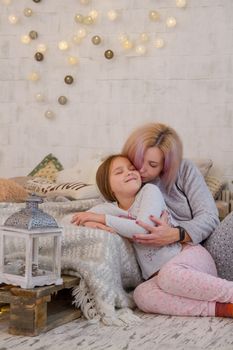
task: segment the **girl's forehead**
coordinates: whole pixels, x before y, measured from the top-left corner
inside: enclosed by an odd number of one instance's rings
[[[112,169],[113,169],[120,166],[125,166],[132,165],[132,164],[128,158],[122,157],[118,157],[116,158],[112,161],[111,168]]]

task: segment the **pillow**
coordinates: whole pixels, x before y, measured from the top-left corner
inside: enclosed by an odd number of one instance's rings
[[[51,181],[55,181],[56,179],[56,175],[58,171],[63,170],[63,166],[62,165],[56,157],[52,154],[48,154],[32,171],[28,174],[28,176],[32,176],[43,177]]]
[[[23,202],[27,199],[28,195],[27,191],[20,185],[18,184],[14,181],[10,179],[6,179],[2,178],[0,180],[0,202]]]
[[[194,158],[192,159],[191,159],[198,168],[199,169],[201,173],[204,177],[207,176],[208,173],[213,164],[213,161],[210,159]]]
[[[224,183],[220,180],[217,178],[213,176],[206,176],[205,179],[207,185],[215,200],[216,199],[217,199],[221,192],[224,186]]]
[[[101,160],[93,159],[95,160],[91,160],[76,164],[74,167],[62,170],[57,173],[56,182],[56,183],[60,184],[66,182],[75,182],[79,181],[85,183],[91,184],[95,184],[95,180],[96,172],[99,166],[102,162]]]
[[[30,191],[42,196],[51,197],[61,196],[66,197],[72,199],[86,199],[97,198],[100,196],[97,188],[95,185],[91,185],[80,182],[73,182],[58,184],[49,184],[43,183],[45,184],[37,183],[32,181],[30,182],[29,180],[28,187]]]
[[[9,178],[14,181],[18,184],[25,188],[27,188],[27,185],[28,181],[33,179],[33,177],[31,176],[17,176],[19,177],[15,177]]]

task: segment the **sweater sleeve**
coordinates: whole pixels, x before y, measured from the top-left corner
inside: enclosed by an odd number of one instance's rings
[[[213,231],[219,223],[218,213],[213,197],[208,188],[205,182],[204,178],[197,168],[191,161],[186,160],[182,163],[177,184],[179,186],[179,190],[183,192],[185,195],[192,214],[192,219],[185,221],[179,221],[179,225],[183,227],[187,232],[191,238],[193,244],[198,244],[209,236]]]
[[[166,207],[162,194],[158,187],[155,185],[150,184],[146,184],[140,191],[136,198],[134,203],[132,207],[131,207],[134,212],[137,212],[133,219],[123,218],[110,215],[106,215],[106,224],[111,227],[115,229],[117,233],[125,237],[130,238],[136,234],[147,234],[147,231],[143,228],[136,224],[136,220],[140,220],[147,224],[151,225],[152,223],[149,218],[150,215],[154,215],[160,217],[161,213]]]

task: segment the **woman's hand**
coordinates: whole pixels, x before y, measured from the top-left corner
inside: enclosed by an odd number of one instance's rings
[[[115,233],[114,229],[106,225],[99,223],[91,221],[87,221],[83,226],[92,228],[99,229],[110,232],[111,233]]]
[[[72,218],[71,223],[78,225],[83,225],[87,222],[93,222],[100,223],[104,225],[105,225],[105,215],[101,214],[98,214],[90,212],[76,212]]]
[[[171,227],[167,222],[168,220],[166,213],[159,219],[154,216],[150,216],[150,220],[156,224],[157,226],[148,225],[141,221],[137,221],[137,224],[147,230],[149,234],[138,234],[133,236],[133,238],[134,242],[153,246],[158,247],[170,244],[176,242],[179,238],[179,230],[176,228]]]

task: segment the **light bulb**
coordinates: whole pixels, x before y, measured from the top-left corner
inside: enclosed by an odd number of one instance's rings
[[[46,52],[47,48],[48,47],[44,44],[42,43],[37,46],[37,51],[42,53]]]
[[[91,38],[93,39],[91,39],[93,44],[95,45],[99,45],[101,42],[101,37],[97,35],[96,35]]]
[[[79,23],[83,23],[83,15],[79,13],[77,13],[74,18],[75,22]]]
[[[39,92],[40,93],[36,93],[35,96],[35,98],[37,102],[43,102],[44,100],[45,99],[43,94]]]
[[[109,20],[114,21],[116,20],[118,16],[118,12],[115,10],[110,10],[109,12],[108,10],[107,16]]]
[[[118,38],[119,38],[120,43],[122,43],[127,40],[128,40],[128,35],[125,33],[121,33]]]
[[[76,44],[80,44],[82,41],[82,37],[81,39],[78,35],[74,35],[72,38],[73,42]]]
[[[2,0],[2,3],[6,5],[10,5],[11,4],[11,0]]]
[[[84,28],[80,28],[77,33],[78,38],[85,38],[87,34],[87,30]]]
[[[49,109],[50,110],[46,110],[44,115],[45,115],[46,118],[50,119],[54,118],[54,112],[53,111]]]
[[[154,21],[158,21],[160,19],[160,15],[157,11],[153,10],[152,9],[149,13],[149,16],[150,20]]]
[[[62,51],[68,50],[69,46],[68,42],[66,41],[60,41],[58,44],[58,48]]]
[[[87,25],[89,25],[93,24],[94,21],[92,17],[90,16],[85,16],[83,19],[83,23]]]
[[[143,45],[139,45],[137,46],[136,46],[135,50],[137,54],[142,55],[144,55],[146,52],[146,47]]]
[[[98,11],[94,10],[93,10],[89,12],[89,16],[95,21],[97,19],[99,15]]]
[[[29,35],[24,35],[22,36],[21,37],[21,42],[24,44],[29,44],[31,41],[31,37],[30,39]]]
[[[161,38],[157,38],[155,41],[155,47],[158,48],[163,48],[165,44],[164,40]]]
[[[132,49],[133,47],[133,42],[129,40],[125,40],[122,44],[123,48],[129,50],[127,49]]]
[[[17,16],[13,14],[11,15],[9,15],[8,19],[11,24],[15,24],[18,23],[19,19],[18,16]]]
[[[88,5],[90,2],[90,0],[80,0],[80,3],[83,5]]]
[[[149,35],[148,34],[144,32],[145,33],[141,33],[140,36],[140,41],[143,42],[148,42],[149,40]]]
[[[28,80],[34,81],[38,81],[39,79],[40,78],[38,73],[36,72],[31,72],[28,77]]]
[[[26,17],[28,17],[32,16],[33,12],[31,8],[25,8],[23,12]]]
[[[73,56],[69,56],[67,59],[68,63],[71,65],[76,65],[78,62],[78,58]]]
[[[166,21],[166,23],[167,27],[171,28],[176,26],[177,23],[175,17],[171,17],[173,16],[169,17],[168,17]]]
[[[176,0],[176,6],[180,8],[182,8],[186,7],[187,3],[187,1],[185,0]]]

